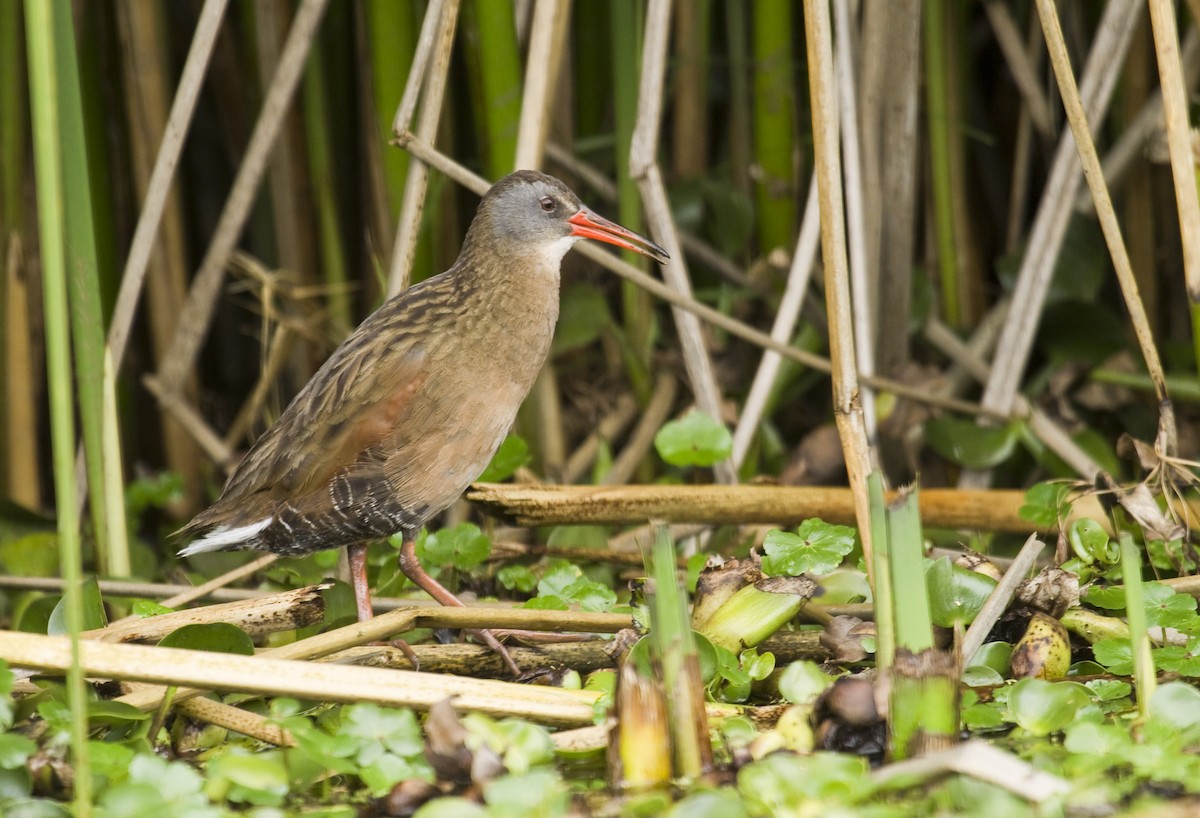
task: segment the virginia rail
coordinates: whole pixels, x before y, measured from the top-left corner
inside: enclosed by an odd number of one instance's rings
[[[595,214],[561,181],[539,172],[522,169],[501,179],[483,197],[454,266],[386,301],[347,337],[232,472],[218,500],[174,535],[190,541],[179,556],[242,548],[294,556],[347,545],[359,619],[372,617],[366,574],[366,544],[399,532],[403,540],[398,563],[404,574],[444,605],[463,604],[423,569],[415,557],[415,538],[422,525],[453,503],[482,472],[511,427],[518,410],[548,354],[559,310],[560,261],[579,238],[598,239],[665,263],[668,254],[653,242]],[[480,635],[515,668],[503,647],[486,630]]]

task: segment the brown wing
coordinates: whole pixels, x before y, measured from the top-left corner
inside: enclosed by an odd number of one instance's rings
[[[327,482],[336,471],[356,461],[368,450],[384,441],[427,381],[426,354],[422,345],[401,343],[381,344],[365,324],[351,336],[318,371],[275,424],[255,444],[229,478],[218,505],[236,502],[248,495],[263,492],[283,499],[305,493]]]

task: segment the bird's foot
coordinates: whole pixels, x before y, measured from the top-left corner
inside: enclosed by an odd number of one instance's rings
[[[515,678],[521,678],[522,671],[513,658],[503,643],[499,641],[493,630],[470,630],[469,633],[475,635],[496,653],[499,655]]]

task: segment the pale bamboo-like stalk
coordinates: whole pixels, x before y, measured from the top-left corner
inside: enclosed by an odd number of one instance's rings
[[[121,45],[125,119],[128,124],[129,165],[137,197],[147,199],[153,171],[165,151],[172,154],[172,165],[177,161],[185,125],[176,135],[168,132],[173,76],[160,33],[168,18],[167,9],[155,0],[132,0],[116,5],[117,29]],[[161,207],[159,240],[152,242],[149,260],[134,277],[145,291],[144,319],[148,327],[153,362],[160,360],[170,342],[187,289],[188,262],[186,254],[183,201],[178,188],[168,183],[165,205]],[[169,414],[160,408],[164,467],[180,476],[183,487],[180,505],[185,509],[195,509],[203,499],[199,449]],[[185,90],[183,83],[195,69],[186,63],[178,95],[195,97],[195,90]],[[209,25],[204,8],[193,39],[202,40],[209,36],[202,28]],[[109,339],[119,322],[128,325],[131,315],[125,314],[109,323]],[[185,388],[192,395],[193,385],[190,378]]]
[[[911,315],[917,223],[920,207],[916,205],[917,181],[921,165],[918,153],[919,86],[923,0],[894,0],[881,4],[868,4],[863,10],[861,139],[863,146],[864,191],[869,208],[867,215],[867,268],[872,274],[878,295],[872,320],[877,322],[878,371],[887,374],[902,373],[910,356],[909,324]]]
[[[1170,455],[1176,451],[1177,434],[1173,409],[1167,391],[1163,369],[1121,232],[1119,222],[1112,204],[1071,67],[1056,8],[1051,0],[1037,0],[1038,11],[1046,37],[1047,47],[1087,182],[1091,191],[1100,223],[1138,342],[1159,403],[1159,438],[1155,448],[1162,447],[1160,453]],[[1194,194],[1196,184],[1191,183]]]
[[[811,180],[800,231],[783,295],[772,326],[770,338],[782,344],[788,344],[793,334],[816,261],[820,232],[816,180],[815,175]],[[731,457],[736,468],[740,469],[763,416],[783,359],[778,352],[767,350],[763,354],[740,415],[733,437]]]
[[[189,50],[150,179],[124,269],[108,333],[108,344],[112,351],[115,369],[120,369],[158,228],[161,222],[185,137],[188,131],[208,63],[213,49],[228,0],[205,0]]]
[[[371,701],[382,704],[426,709],[450,696],[455,698],[456,707],[501,716],[515,716],[559,726],[580,726],[592,722],[592,704],[597,694],[538,686],[409,671],[347,666],[156,647],[86,642],[80,645],[80,666],[90,676],[173,685],[198,684],[213,689],[341,702]],[[0,652],[16,667],[60,672],[70,665],[69,639],[0,631]]]
[[[1012,301],[1017,307],[1009,311],[982,401],[984,408],[1003,414],[1011,412],[1030,352],[1057,257],[1061,248],[1081,178],[1081,171],[1072,141],[1065,133],[1059,142],[1018,275]],[[1080,90],[1084,108],[1090,120],[1098,121],[1106,110],[1141,8],[1137,3],[1107,3],[1082,75]],[[965,474],[961,485],[977,486],[987,478],[976,473]]]
[[[854,69],[855,62],[852,41],[852,16],[847,0],[833,0],[834,26],[835,71],[841,139],[845,201],[846,233],[848,243],[849,277],[853,339],[858,374],[869,376],[874,374],[876,337],[874,317],[877,313],[875,294],[876,271],[870,269],[867,251],[865,191],[858,123],[859,117]],[[872,389],[868,388],[858,392],[867,442],[874,440],[876,427],[875,397]]]
[[[638,182],[651,232],[672,257],[663,268],[663,275],[670,288],[691,299],[691,286],[657,158],[670,27],[671,0],[652,0],[648,7],[642,58],[642,72],[639,90],[638,111],[630,155],[630,173]],[[673,309],[687,373],[699,408],[718,421],[722,418],[720,393],[699,321],[695,316],[682,310]],[[738,480],[731,460],[725,459],[713,465],[714,478],[721,483],[731,484]]]
[[[214,315],[227,262],[240,237],[256,197],[267,163],[303,71],[305,59],[314,40],[328,0],[303,0],[296,13],[270,86],[215,232],[191,286],[174,338],[159,368],[159,384],[164,395],[176,395],[193,366]]]
[[[549,112],[553,80],[557,75],[565,52],[567,25],[570,15],[571,0],[535,0],[526,65],[515,168],[541,168],[550,119]]]
[[[860,397],[859,381],[855,352],[843,205],[842,170],[838,149],[839,142],[838,107],[832,52],[832,34],[827,0],[804,0],[804,15],[812,113],[816,174],[821,215],[821,239],[828,318],[834,413],[845,456],[857,523],[866,565],[872,573],[869,502],[866,480],[871,470],[871,455]]]
[[[1188,113],[1189,101],[1181,66],[1180,50],[1175,18],[1176,8],[1174,3],[1163,0],[1148,0],[1164,107],[1170,161],[1179,216],[1185,278],[1192,304],[1200,302],[1200,199],[1197,194],[1196,162]]]
[[[418,51],[425,46],[427,28],[436,21],[437,32],[431,56],[432,62],[424,79],[425,85],[421,110],[416,127],[416,136],[432,145],[435,139],[450,67],[450,59],[459,12],[459,0],[445,0],[445,4],[432,4],[427,11]],[[387,292],[389,298],[406,289],[411,280],[412,270],[428,184],[428,166],[414,156],[415,162],[410,160],[391,259]],[[409,94],[410,87],[406,87],[406,91],[396,118],[407,129],[409,119],[401,120],[401,115],[408,111],[408,106],[415,105],[415,96]]]
[[[1045,543],[1034,534],[1029,537],[1004,575],[987,599],[964,636],[960,646],[960,665],[965,668],[970,665],[973,658],[996,623],[1007,608],[1017,588],[1026,577],[1045,548]]]
[[[1162,94],[1160,89],[1156,89],[1133,120],[1122,131],[1105,155],[1102,164],[1105,178],[1111,190],[1118,191],[1134,170],[1144,161],[1147,142],[1162,128],[1164,119]],[[1200,28],[1193,26],[1188,32],[1182,45],[1182,58],[1184,78],[1186,87],[1194,86],[1200,73]],[[1093,204],[1088,191],[1080,191],[1075,202],[1075,208],[1089,214],[1093,209]],[[1200,0],[1189,0],[1189,6],[1193,8],[1195,18],[1200,20]]]
[[[658,298],[744,340],[821,372],[831,372],[829,359],[775,340],[770,336],[695,299],[692,295],[683,293],[651,277],[614,254],[590,243],[581,243],[575,250],[623,278],[632,281]],[[410,132],[396,135],[395,143],[468,189],[482,196],[490,186],[488,181],[460,163],[440,152]],[[873,376],[861,378],[862,382],[878,390],[885,390],[920,403],[974,416],[979,415],[1005,420],[1011,419],[1009,412],[983,409],[973,402],[931,394],[929,390],[913,386],[894,379]]]

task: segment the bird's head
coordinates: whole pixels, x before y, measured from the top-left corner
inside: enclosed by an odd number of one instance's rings
[[[577,240],[585,238],[606,242],[641,254],[663,264],[669,257],[665,250],[652,241],[594,213],[560,180],[537,171],[521,170],[508,175],[496,183],[483,198],[471,232],[485,231],[468,239],[477,242],[495,242],[520,248],[525,251],[555,256],[556,263]]]

